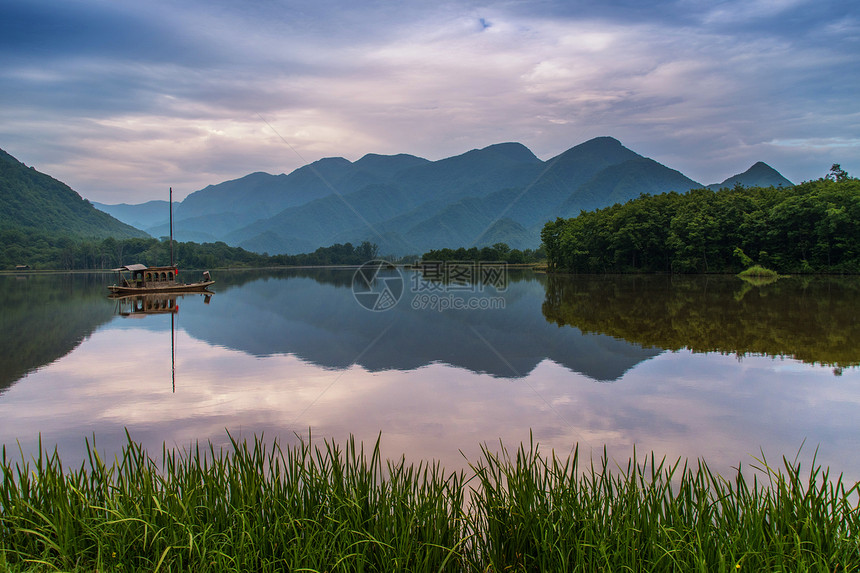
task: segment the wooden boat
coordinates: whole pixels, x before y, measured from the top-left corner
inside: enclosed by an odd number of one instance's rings
[[[174,266],[154,267],[147,267],[141,264],[131,264],[113,270],[118,273],[117,283],[107,287],[114,294],[130,295],[135,294],[159,293],[203,292],[215,282],[210,278],[209,271],[204,271],[201,282],[187,283],[177,282],[178,269]]]
[[[158,267],[147,267],[141,264],[133,264],[113,269],[118,274],[117,283],[107,287],[113,295],[128,295],[154,293],[168,293],[199,292],[204,291],[214,283],[208,271],[204,271],[201,281],[193,283],[183,283],[177,282],[178,269],[174,263],[173,248],[172,186],[170,192],[170,266]],[[125,274],[130,272],[130,276]]]

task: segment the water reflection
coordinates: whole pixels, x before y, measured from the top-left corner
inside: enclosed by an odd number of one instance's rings
[[[357,364],[373,372],[392,370],[410,371],[438,362],[501,378],[522,378],[547,359],[598,381],[615,381],[636,365],[667,350],[792,357],[805,362],[833,366],[835,372],[860,364],[860,323],[857,319],[860,289],[856,281],[839,279],[782,279],[772,284],[755,286],[732,277],[627,276],[551,276],[511,271],[503,296],[503,307],[484,310],[418,308],[414,279],[418,272],[406,273],[408,289],[398,306],[387,312],[368,312],[351,296],[353,269],[301,269],[220,273],[218,311],[183,314],[183,328],[196,339],[260,357],[289,354],[326,368],[343,369]],[[137,316],[178,310],[178,296],[156,295],[103,299],[105,274],[60,274],[19,277],[5,276],[0,281],[0,392],[31,371],[66,355],[114,315]],[[459,290],[457,295],[475,298],[488,295],[485,289]],[[147,329],[164,329],[168,325],[156,321],[141,326]],[[213,293],[204,293],[205,305]]]
[[[728,276],[550,276],[547,281],[543,313],[547,320],[562,326],[572,326],[583,332],[609,335],[648,347],[672,350],[688,348],[695,352],[716,352],[741,356],[758,355],[793,358],[807,363],[833,366],[835,373],[860,364],[860,285],[855,279],[808,277],[804,278],[782,278],[777,281],[757,285]]]
[[[113,314],[103,295],[106,283],[105,275],[91,274],[51,274],[43,275],[0,276],[0,393],[27,374],[62,357],[76,348],[100,326],[110,321]]]
[[[178,300],[187,295],[186,294],[170,293],[161,293],[159,294],[115,295],[109,295],[108,298],[115,301],[115,314],[125,317],[136,317],[141,318],[147,315],[160,314],[176,314],[179,309]],[[204,304],[209,304],[214,293],[207,291],[200,293],[187,294],[188,296],[204,296]]]
[[[212,292],[205,290],[197,293],[153,293],[129,295],[119,295],[113,294],[107,297],[115,302],[115,314],[125,318],[141,318],[154,315],[170,315],[170,323],[171,384],[172,390],[175,394],[176,388],[175,316],[179,310],[178,300],[185,297],[194,298],[202,297],[204,304],[208,305],[211,300]]]
[[[198,314],[182,321],[185,329],[193,336],[210,343],[263,357],[287,353],[326,368],[343,369],[357,364],[373,372],[389,370],[411,371],[433,363],[442,363],[501,378],[522,378],[546,358],[598,381],[614,381],[637,364],[660,353],[606,335],[584,335],[575,329],[560,329],[546,321],[541,314],[545,277],[528,273],[514,273],[504,294],[504,307],[485,310],[416,308],[412,301],[423,295],[409,288],[396,306],[385,312],[371,312],[357,303],[350,288],[354,270],[327,270],[322,273],[311,271],[287,271],[266,275],[248,282],[245,276],[219,272],[219,304],[231,308],[229,313]],[[457,290],[457,296],[468,300],[489,296],[487,290]],[[406,285],[413,284],[410,273],[406,273]]]
[[[106,299],[101,277],[53,276],[28,284],[2,279],[3,372],[6,379],[19,380],[0,395],[0,442],[12,450],[19,439],[25,452],[33,452],[40,434],[45,444],[58,444],[72,466],[85,456],[83,438],[94,434],[108,453],[120,449],[127,429],[155,453],[163,442],[184,448],[197,439],[227,446],[226,429],[239,436],[263,433],[289,442],[294,433],[343,440],[350,434],[371,442],[381,430],[387,455],[440,460],[448,469],[465,466],[461,451],[474,460],[480,443],[516,444],[533,436],[546,447],[565,453],[577,442],[626,460],[633,447],[671,457],[703,457],[716,469],[728,469],[765,449],[771,456],[794,455],[801,443],[819,448],[819,461],[851,476],[860,476],[860,461],[845,454],[860,447],[860,433],[855,414],[860,404],[860,371],[855,353],[839,336],[856,340],[856,289],[849,283],[812,281],[746,288],[740,281],[711,277],[588,277],[566,278],[529,274],[513,275],[503,295],[505,307],[492,310],[415,310],[409,273],[403,300],[386,312],[369,312],[356,303],[351,288],[353,269],[220,273],[215,296],[188,295],[166,302],[135,301],[120,315],[115,300]],[[49,347],[54,339],[62,342],[52,350],[18,363],[6,344]],[[804,333],[793,334],[780,320],[788,313],[799,331],[808,328],[829,343],[803,348]],[[814,307],[821,316],[802,315],[797,307]],[[841,379],[831,376],[833,364],[846,369]],[[487,293],[459,291],[458,296],[479,297]],[[738,331],[744,325],[759,329],[747,335]],[[827,321],[842,332],[827,332]],[[767,336],[767,320],[777,334]],[[51,313],[36,309],[47,302]],[[726,354],[745,353],[742,361]]]

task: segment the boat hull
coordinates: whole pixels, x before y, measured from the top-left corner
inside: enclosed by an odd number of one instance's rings
[[[204,291],[215,282],[211,280],[195,283],[162,285],[142,286],[144,287],[112,285],[107,287],[112,294],[140,294],[163,293],[199,292]]]

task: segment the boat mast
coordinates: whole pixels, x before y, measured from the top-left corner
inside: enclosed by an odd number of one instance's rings
[[[169,197],[170,215],[169,219],[170,233],[170,266],[174,268],[174,262],[173,239],[173,227],[172,204],[172,187],[170,187]]]

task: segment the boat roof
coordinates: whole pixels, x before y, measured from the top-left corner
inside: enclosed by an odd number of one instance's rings
[[[176,272],[177,268],[172,266],[152,267],[148,267],[142,264],[130,264],[125,266],[113,269],[113,271],[127,271],[131,272],[147,270],[156,270],[161,271],[172,270]]]
[[[142,264],[131,264],[117,268],[112,270],[117,271],[129,271],[131,272],[145,270],[148,268]]]

